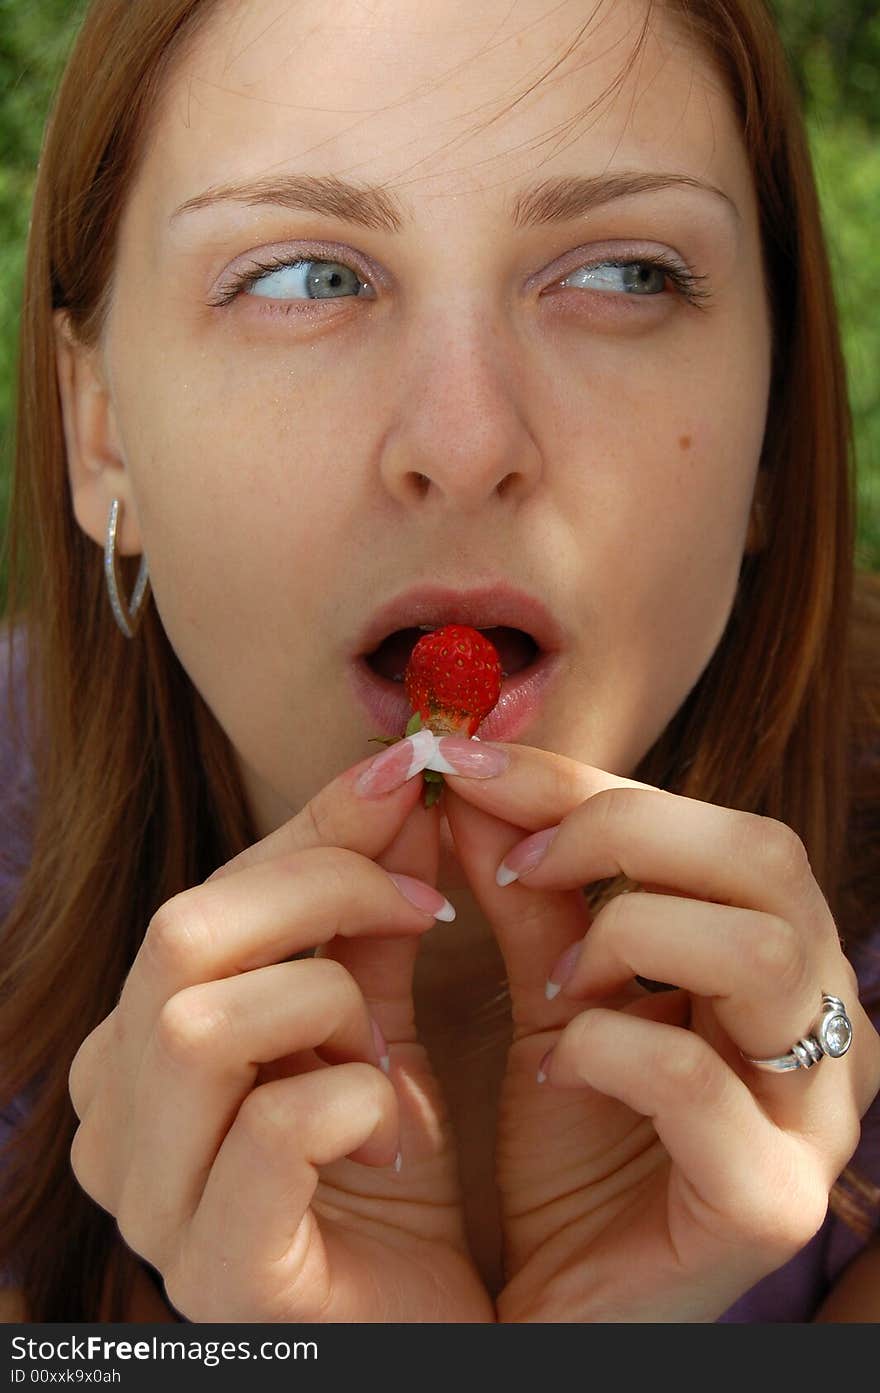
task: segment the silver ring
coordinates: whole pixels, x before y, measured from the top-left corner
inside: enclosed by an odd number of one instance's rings
[[[787,1072],[801,1068],[810,1069],[825,1055],[834,1058],[841,1058],[851,1046],[853,1035],[853,1027],[843,1002],[834,996],[823,994],[822,999],[823,1013],[810,1034],[797,1042],[788,1053],[777,1057],[762,1059],[751,1058],[740,1051],[746,1061],[759,1069],[769,1072]]]

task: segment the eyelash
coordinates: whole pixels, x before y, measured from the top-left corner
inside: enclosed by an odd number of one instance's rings
[[[694,272],[689,267],[659,253],[640,256],[602,258],[598,261],[574,268],[562,278],[564,280],[582,269],[591,269],[601,266],[620,268],[635,265],[660,270],[666,275],[687,302],[697,308],[704,309],[712,297],[712,293],[705,285],[707,277]],[[630,295],[620,297],[632,299],[641,298],[649,299],[657,297],[649,296],[642,297]]]
[[[696,308],[704,309],[711,298],[711,292],[703,285],[707,278],[692,271],[684,265],[662,254],[643,256],[604,258],[592,263],[586,262],[573,268],[562,277],[563,281],[580,270],[604,266],[619,268],[635,265],[661,270],[669,279],[684,299]],[[277,270],[294,269],[306,264],[340,264],[353,271],[363,280],[360,270],[355,266],[335,258],[305,255],[291,258],[280,255],[252,263],[248,270],[239,274],[209,302],[211,307],[220,308],[229,304],[240,295],[245,293],[263,277]],[[304,299],[287,303],[315,304],[320,301]],[[622,296],[621,298],[657,298],[654,296]]]
[[[357,268],[334,258],[311,256],[288,257],[276,256],[253,262],[248,270],[238,275],[209,302],[213,307],[220,307],[228,304],[240,294],[244,293],[265,276],[277,270],[294,269],[306,264],[339,264],[355,271],[360,278],[361,273]],[[304,300],[300,303],[316,303]]]

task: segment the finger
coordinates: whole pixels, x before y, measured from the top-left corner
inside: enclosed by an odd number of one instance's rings
[[[443,737],[438,740],[436,753],[426,767],[445,772],[448,787],[469,804],[512,824],[533,831],[553,825],[579,805],[599,792],[615,788],[652,790],[652,786],[629,779],[553,752],[514,743],[479,742],[485,750],[498,749],[508,756],[507,767],[494,777],[481,779],[457,774],[454,770],[455,759],[461,750],[466,758],[473,742],[459,737]]]
[[[774,1103],[774,1118],[780,1125],[822,1136],[846,1124],[846,1116],[855,1110],[859,1115],[869,1103],[867,1072],[855,1067],[855,1056],[845,1064],[851,1081],[840,1071],[800,1070],[795,1074],[773,1074],[755,1070],[742,1059],[740,1052],[756,1057],[783,1055],[812,1028],[821,1014],[821,995],[815,988],[816,980],[835,980],[836,964],[816,963],[807,939],[786,922],[758,912],[668,896],[630,893],[616,897],[599,912],[585,940],[576,949],[570,975],[559,990],[569,997],[595,999],[617,991],[635,975],[671,982],[704,999],[700,1028],[710,1014],[725,1034],[710,1029],[707,1039],[765,1101]],[[547,990],[554,995],[553,982],[553,972]]]
[[[378,1065],[369,1014],[357,987],[344,968],[333,962],[302,960],[254,970],[234,978],[202,983],[179,992],[163,1006],[147,1047],[134,1092],[135,1101],[123,1192],[111,1198],[110,1209],[120,1215],[148,1216],[155,1250],[142,1254],[160,1266],[168,1243],[195,1211],[218,1150],[241,1105],[257,1081],[259,1066],[299,1052],[318,1050],[324,1059],[336,1063],[358,1061]]]
[[[689,1030],[659,1023],[625,1012],[594,1009],[577,1016],[566,1028],[543,1067],[550,1087],[578,1087],[585,1084],[651,1118],[661,1142],[686,1183],[670,1185],[669,1201],[691,1218],[696,1235],[711,1233],[724,1242],[750,1240],[777,1251],[781,1263],[807,1241],[823,1222],[836,1160],[824,1168],[810,1146],[776,1128],[744,1084],[705,1041]],[[681,1254],[686,1232],[674,1233],[675,1208],[670,1208],[670,1236]]]
[[[517,864],[517,851],[528,850],[528,841],[505,852],[504,861],[519,872],[514,884],[501,874],[507,889],[576,887],[620,875],[640,884],[679,892],[681,896],[763,912],[785,922],[812,944],[813,959],[824,979],[813,984],[814,993],[830,992],[841,997],[857,1013],[862,1044],[858,1053],[849,1052],[847,1070],[837,1070],[844,1098],[851,1096],[860,1111],[878,1071],[866,1018],[857,1003],[858,990],[854,972],[840,949],[839,937],[827,904],[813,876],[804,844],[789,827],[777,820],[690,799],[626,781],[585,766],[573,770],[571,761],[525,746],[507,746],[511,756],[507,772],[484,782],[453,780],[457,796],[481,807],[519,809],[529,787],[544,820],[555,803],[562,817],[543,829],[544,856],[526,869]],[[575,804],[575,795],[603,780],[607,785]],[[801,1021],[784,1052],[805,1032]],[[816,1020],[811,1011],[805,1028]],[[766,1092],[765,1081],[753,1086]],[[504,801],[511,782],[512,797]]]
[[[248,1094],[222,1143],[178,1255],[164,1275],[169,1299],[194,1320],[319,1320],[334,1283],[327,1249],[310,1206],[318,1181],[318,1167],[356,1153],[365,1164],[389,1166],[389,1190],[396,1184],[393,1163],[397,1148],[397,1113],[394,1089],[381,1073],[362,1064],[345,1064],[315,1073],[268,1083]],[[273,1300],[278,1304],[277,1315],[266,1309]]]
[[[425,935],[416,937],[378,938],[338,936],[319,950],[320,955],[330,957],[344,965],[357,983],[388,1044],[391,1059],[395,1043],[414,1041],[417,1036],[413,997],[413,979],[416,959]],[[440,851],[440,807],[436,805],[426,810],[419,799],[388,847],[376,860],[386,870],[410,875],[429,885],[436,885]],[[444,933],[443,921],[428,927],[427,934]]]
[[[444,792],[444,807],[458,860],[497,940],[505,964],[515,1031],[519,1033],[546,1029],[563,1024],[576,1009],[569,1000],[547,1001],[543,984],[553,964],[568,945],[582,939],[592,921],[583,894],[569,890],[519,888],[517,893],[497,885],[494,872],[506,849],[517,841],[522,832],[499,819],[465,802],[449,789]]]
[[[322,846],[339,846],[375,859],[393,838],[420,797],[423,785],[421,773],[436,750],[436,739],[430,730],[422,730],[346,770],[321,789],[297,815],[260,841],[247,848],[213,873],[206,883],[290,853]],[[393,783],[388,791],[367,796],[358,792],[358,783],[368,770],[376,770],[381,760],[383,775],[381,786]]]
[[[548,1003],[539,986],[565,949],[582,937],[590,925],[590,912],[582,891],[586,876],[572,892],[523,881],[514,890],[498,887],[495,872],[504,857],[521,839],[515,828],[542,829],[561,820],[587,799],[611,787],[646,788],[650,787],[547,751],[506,743],[498,747],[510,756],[507,770],[490,779],[461,778],[449,772],[460,749],[467,754],[474,742],[446,736],[438,741],[438,753],[429,766],[447,772],[444,806],[458,858],[500,946],[509,980],[514,1027],[521,1033],[562,1025],[573,1015],[573,1007],[563,999]],[[642,993],[641,988],[630,988],[625,993],[626,999]]]
[[[385,870],[361,855],[334,847],[297,852],[246,868],[229,877],[182,892],[164,905],[151,922],[123,991],[119,1009],[124,1011],[130,1048],[138,1041],[142,1050],[164,1001],[185,987],[229,976],[286,959],[333,938],[367,934],[418,935],[435,921],[432,912],[415,907]],[[437,912],[444,912],[445,899],[426,885],[422,891],[436,897]]]
[[[504,860],[530,887],[564,889],[622,875],[636,882],[663,885],[695,897],[773,913],[785,918],[793,908],[823,926],[825,936],[839,942],[827,905],[813,877],[804,845],[791,828],[774,819],[722,807],[620,779],[577,800],[573,795],[601,774],[583,765],[581,774],[572,774],[568,767],[574,762],[520,745],[512,755],[508,772],[480,783],[455,780],[455,793],[465,801],[525,826],[532,826],[540,809],[544,831],[552,834],[540,860],[528,870],[517,867],[513,847]],[[528,821],[520,822],[520,792],[505,804],[504,795],[513,770],[532,776],[534,809]]]
[[[823,897],[812,876],[804,845],[790,827],[774,819],[689,798],[630,780],[534,747],[504,744],[510,757],[507,769],[495,778],[482,780],[449,777],[450,788],[465,802],[515,825],[554,833],[542,858],[531,870],[519,872],[517,879],[535,887],[569,888],[621,875],[641,884],[655,883],[701,898],[784,915],[791,906],[792,890],[807,898],[813,915],[824,912],[825,928],[837,938]],[[448,750],[446,739],[439,740],[438,751]]]
[[[91,1104],[106,1067],[107,1054],[113,1047],[117,1023],[116,1007],[83,1041],[73,1058],[68,1075],[68,1090],[75,1113],[79,1119],[83,1118]]]
[[[755,1056],[782,1053],[817,1008],[816,979],[826,974],[815,961],[808,940],[787,922],[759,912],[672,896],[633,892],[618,896],[600,910],[578,952],[571,974],[559,989],[573,998],[596,998],[616,992],[636,975],[671,983],[712,1001],[719,1021],[740,1049]]]

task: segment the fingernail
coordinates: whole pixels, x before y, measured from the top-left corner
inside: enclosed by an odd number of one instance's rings
[[[548,1073],[548,1063],[553,1052],[552,1047],[543,1057],[539,1064],[536,1076],[536,1080],[538,1084],[542,1084],[547,1081]]]
[[[462,737],[447,736],[439,739],[436,750],[426,767],[436,772],[478,778],[486,778],[499,775],[509,767],[510,755],[505,749]]]
[[[544,857],[558,830],[558,825],[538,832],[523,840],[508,852],[496,871],[496,883],[502,887],[511,883],[534,869]]]
[[[571,977],[579,958],[582,946],[582,941],[577,941],[568,947],[555,964],[545,985],[545,995],[548,1000],[555,998]]]
[[[390,1074],[390,1060],[387,1043],[377,1021],[371,1016],[370,1018],[372,1029],[374,1044],[380,1069],[387,1075]]]
[[[399,787],[424,769],[436,749],[437,739],[431,729],[423,728],[414,734],[404,738],[377,755],[359,777],[355,785],[355,792],[362,797],[378,797]]]
[[[433,887],[415,878],[402,874],[388,873],[403,896],[412,904],[419,909],[430,914],[436,919],[446,922],[452,922],[456,916],[456,911],[449,901]]]

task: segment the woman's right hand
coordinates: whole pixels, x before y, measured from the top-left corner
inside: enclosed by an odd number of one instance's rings
[[[354,784],[370,760],[332,780],[296,817],[208,878],[162,905],[151,921],[116,1007],[85,1040],[70,1067],[70,1094],[80,1123],[70,1155],[81,1188],[115,1217],[125,1242],[162,1274],[169,1299],[182,1315],[195,1322],[469,1322],[494,1320],[493,1306],[467,1251],[451,1137],[437,1085],[415,1031],[411,981],[419,936],[435,918],[410,904],[383,866],[420,879],[436,879],[439,856],[439,811],[420,808],[421,776],[375,799],[358,796]],[[370,1012],[390,1043],[390,1078],[382,1069]]]

